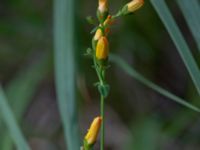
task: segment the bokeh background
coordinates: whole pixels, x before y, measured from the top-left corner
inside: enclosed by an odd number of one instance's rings
[[[8,99],[20,126],[33,150],[65,150],[63,130],[59,114],[55,90],[54,73],[53,44],[53,2],[49,0],[1,0],[0,5],[0,81],[5,90]],[[120,68],[114,64],[110,63],[110,67],[107,73],[107,80],[111,87],[110,94],[106,101],[106,150],[194,150],[198,150],[200,146],[200,123],[199,114],[178,104],[148,88],[128,75]],[[114,23],[109,39],[111,52],[121,57],[134,68],[150,80],[180,97],[189,100],[198,106],[200,101],[189,75],[169,35],[149,1],[146,1],[144,7],[133,14],[119,19]],[[98,92],[94,85],[97,80],[97,78],[93,68],[91,59],[84,56],[85,51],[90,44],[90,41],[93,35],[89,33],[93,27],[85,20],[86,16],[95,16],[97,5],[97,1],[91,0],[77,0],[75,7],[75,18],[76,54],[75,58],[76,64],[76,96],[81,140],[83,138],[93,118],[99,114],[99,97]],[[199,54],[197,50],[197,46],[181,12],[177,4],[168,0],[167,3],[198,63],[199,60]],[[1,119],[0,126],[0,149],[5,150],[11,150],[13,146],[6,148],[5,137],[9,137],[6,126]],[[110,10],[113,14],[127,2],[127,0],[109,0]],[[99,143],[97,140],[96,149],[98,149]]]

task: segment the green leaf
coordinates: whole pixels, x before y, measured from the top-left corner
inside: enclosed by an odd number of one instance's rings
[[[193,105],[187,102],[183,99],[180,98],[166,90],[155,84],[144,77],[133,68],[132,68],[123,60],[119,57],[115,55],[112,54],[110,58],[112,62],[113,62],[123,69],[126,73],[148,87],[154,90],[162,95],[167,97],[172,100],[178,103],[195,111],[200,112],[200,109]]]
[[[166,4],[164,0],[151,0],[151,2],[158,14],[160,18],[164,24],[174,43],[177,48],[178,51],[192,79],[194,84],[196,87],[199,94],[200,96],[200,72],[198,67],[194,59],[186,42],[175,21],[172,16],[169,9]]]
[[[64,130],[65,137],[65,141],[67,146],[67,149],[72,150],[80,150],[79,137],[78,130],[76,105],[75,94],[75,70],[74,53],[75,49],[74,44],[74,13],[75,15],[74,6],[74,0],[55,0],[54,3],[54,49],[55,71],[55,76],[56,90],[58,102],[59,109]]]
[[[15,143],[16,146],[18,150],[30,150],[30,149],[20,129],[17,124],[16,120],[12,111],[10,107],[3,91],[1,87],[0,88],[0,111],[3,118],[10,132],[10,134]]]
[[[195,40],[198,47],[199,52],[200,50],[200,5],[198,0],[177,0],[179,6],[182,11],[184,18],[185,16],[185,21],[186,21],[192,34],[193,34]]]

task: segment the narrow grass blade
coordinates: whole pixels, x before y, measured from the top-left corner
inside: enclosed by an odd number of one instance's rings
[[[193,105],[180,98],[166,90],[155,84],[144,77],[133,68],[132,68],[123,60],[119,57],[115,55],[111,55],[110,60],[111,58],[111,61],[118,65],[128,74],[134,78],[148,87],[154,90],[162,95],[167,97],[172,100],[178,103],[195,111],[200,112],[200,109]]]
[[[164,0],[151,0],[151,2],[161,19],[165,26],[172,39],[176,46],[181,57],[183,61],[186,66],[187,70],[188,70],[191,77],[196,88],[200,96],[200,72],[198,67],[195,61],[185,40],[172,16]]]
[[[56,89],[58,101],[59,108],[62,121],[65,135],[66,143],[69,150],[78,150],[80,149],[79,145],[79,141],[77,121],[77,117],[75,97],[75,73],[74,50],[75,52],[74,43],[74,0],[55,0],[54,3],[54,41],[55,69],[55,73]]]
[[[14,113],[17,120],[18,121],[20,122],[32,98],[35,93],[40,82],[45,76],[48,71],[49,67],[47,66],[49,62],[49,55],[48,58],[42,58],[41,60],[34,64],[29,65],[26,69],[20,70],[15,76],[15,78],[8,83],[5,88],[5,92],[9,101],[10,106]],[[12,145],[13,142],[8,133],[6,132],[9,132],[3,128],[5,128],[1,122],[1,116],[0,119],[0,134],[1,132],[0,141],[0,150],[5,150],[12,149],[13,143]]]
[[[30,150],[30,149],[22,133],[19,128],[15,119],[12,111],[10,107],[7,102],[7,100],[1,87],[0,88],[0,111],[3,118],[10,132],[11,136],[13,139],[15,143],[18,150]]]
[[[177,0],[179,6],[182,12],[184,17],[185,17],[185,21],[186,21],[189,27],[191,32],[192,32],[192,36],[193,35],[199,50],[200,52],[200,5],[198,1],[199,0],[189,0],[191,1],[185,0]]]
[[[182,12],[189,27],[193,35],[195,40],[198,47],[199,52],[200,50],[200,4],[198,0],[177,0],[177,2]]]

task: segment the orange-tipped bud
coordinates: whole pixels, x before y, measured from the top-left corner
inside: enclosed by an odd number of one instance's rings
[[[127,9],[128,13],[131,13],[135,11],[141,7],[144,3],[144,0],[133,0],[127,4],[128,9],[127,7],[128,11]]]
[[[97,29],[96,33],[95,34],[93,39],[96,41],[100,39],[100,38],[103,34],[102,35],[102,30],[101,29]]]
[[[107,38],[104,36],[103,36],[98,40],[96,48],[96,57],[98,60],[102,60],[107,59],[109,52],[109,44]]]
[[[99,0],[99,4],[98,9],[100,12],[101,13],[103,14],[104,13],[108,11],[108,4],[107,0]]]
[[[102,119],[101,117],[96,117],[93,121],[90,127],[86,136],[85,137],[85,141],[86,141],[88,145],[93,145],[96,141],[101,125]]]
[[[112,16],[110,15],[109,14],[104,22],[104,26],[107,26],[112,24]]]

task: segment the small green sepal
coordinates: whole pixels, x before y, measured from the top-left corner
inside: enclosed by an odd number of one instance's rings
[[[105,99],[108,95],[110,90],[110,86],[107,84],[99,84],[98,87],[98,89],[101,94],[101,96],[102,94]]]
[[[83,141],[84,147],[83,145],[84,149],[85,150],[92,150],[92,148],[94,144],[91,145],[87,143],[87,142],[84,138],[84,143]]]

